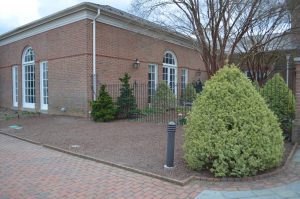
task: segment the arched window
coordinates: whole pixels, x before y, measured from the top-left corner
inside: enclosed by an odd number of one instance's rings
[[[30,47],[26,49],[24,55],[24,62],[23,62],[24,64],[32,62],[34,62],[35,58],[34,52],[31,47]]]
[[[175,59],[173,53],[169,52],[166,52],[164,56],[163,61],[164,64],[175,65]]]
[[[177,95],[177,61],[176,57],[174,53],[169,51],[167,51],[164,53],[163,62],[163,81],[165,81],[169,86],[175,95]]]
[[[35,108],[35,100],[36,102],[35,93],[35,54],[32,48],[30,47],[29,47],[24,50],[24,51],[22,59],[22,83],[23,103],[23,107],[26,108]]]

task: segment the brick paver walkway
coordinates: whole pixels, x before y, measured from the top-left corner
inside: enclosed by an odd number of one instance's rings
[[[0,135],[0,199],[37,198],[138,198],[204,198],[203,194],[209,194],[210,191],[222,190],[233,191],[244,190],[252,191],[255,189],[290,186],[290,190],[298,188],[297,181],[300,181],[300,161],[295,161],[300,155],[300,151],[296,154],[294,160],[286,171],[279,175],[266,179],[253,182],[221,182],[212,183],[195,181],[183,187],[145,176],[80,158],[75,157],[16,139],[4,135]],[[210,196],[211,199],[216,198]],[[220,194],[220,192],[215,193]]]

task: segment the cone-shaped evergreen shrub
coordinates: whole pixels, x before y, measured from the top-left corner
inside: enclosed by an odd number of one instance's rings
[[[234,66],[226,66],[217,72],[211,79],[207,81],[201,95],[197,96],[187,120],[184,137],[184,145],[185,159],[189,167],[196,170],[204,169],[208,169],[216,176],[233,176],[238,177],[255,175],[256,173],[279,165],[282,159],[283,151],[283,141],[282,132],[280,128],[275,115],[268,107],[264,99],[257,91],[252,84],[239,69]]]
[[[94,121],[97,121],[104,122],[112,120],[115,118],[116,110],[113,103],[111,96],[109,94],[105,89],[105,85],[102,85],[100,90],[99,95],[96,101],[91,102],[92,110],[91,115]]]
[[[174,94],[167,84],[164,82],[163,82],[159,84],[157,89],[153,98],[153,108],[155,108],[164,111],[175,108],[176,106],[176,98]]]
[[[117,107],[118,117],[121,118],[128,118],[137,113],[138,111],[136,101],[136,99],[133,93],[133,88],[130,87],[129,81],[131,77],[130,77],[128,73],[125,73],[123,78],[119,78],[120,82],[121,80],[122,85],[120,89],[120,95],[117,100]]]
[[[295,118],[295,98],[292,92],[287,86],[283,79],[279,74],[275,74],[273,78],[269,80],[263,88],[261,92],[266,101],[269,106],[269,107],[277,116],[281,124],[281,128],[287,133],[291,130],[291,126],[292,122]]]

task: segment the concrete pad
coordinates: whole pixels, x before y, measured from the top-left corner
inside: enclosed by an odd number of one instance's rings
[[[296,192],[289,190],[282,190],[284,189],[280,190],[274,191],[277,195],[283,198],[297,197],[299,196]]]
[[[262,189],[264,190],[254,190],[252,191],[255,195],[260,196],[270,195],[274,194],[271,190],[267,189]]]
[[[285,186],[286,188],[287,189],[294,192],[298,194],[300,194],[300,182],[295,182],[290,184],[289,184]]]
[[[242,198],[246,198],[253,197],[257,196],[251,191],[222,191],[222,195],[227,199]]]
[[[202,192],[194,199],[227,199],[220,193],[222,192],[216,191],[214,191],[206,190]]]

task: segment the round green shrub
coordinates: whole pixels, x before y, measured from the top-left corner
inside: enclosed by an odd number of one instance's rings
[[[282,159],[283,151],[283,140],[282,133],[274,113],[270,110],[262,97],[256,90],[252,84],[239,69],[232,65],[225,67],[217,72],[211,79],[207,81],[201,95],[198,95],[196,100],[194,101],[192,109],[188,117],[184,135],[184,157],[189,167],[195,170],[208,169],[217,177],[230,176],[239,177],[255,175],[259,172],[279,165]]]
[[[91,115],[94,121],[98,121],[103,122],[110,121],[114,119],[115,119],[116,109],[114,105],[111,97],[107,91],[105,89],[105,85],[102,85],[100,90],[99,95],[96,101],[91,102],[92,112],[91,110]]]
[[[153,108],[155,108],[164,111],[171,109],[174,109],[176,106],[176,99],[175,95],[169,87],[165,82],[163,82],[159,84],[154,96],[153,97]]]
[[[189,102],[193,102],[195,100],[196,96],[197,95],[196,90],[193,85],[194,84],[189,83],[183,92],[182,97],[183,101]]]
[[[291,124],[292,122],[295,118],[295,98],[292,92],[288,87],[283,79],[279,74],[275,74],[273,78],[269,80],[263,88],[261,92],[266,101],[269,106],[269,107],[277,116],[281,124],[281,128],[287,133],[292,130],[291,129]]]

